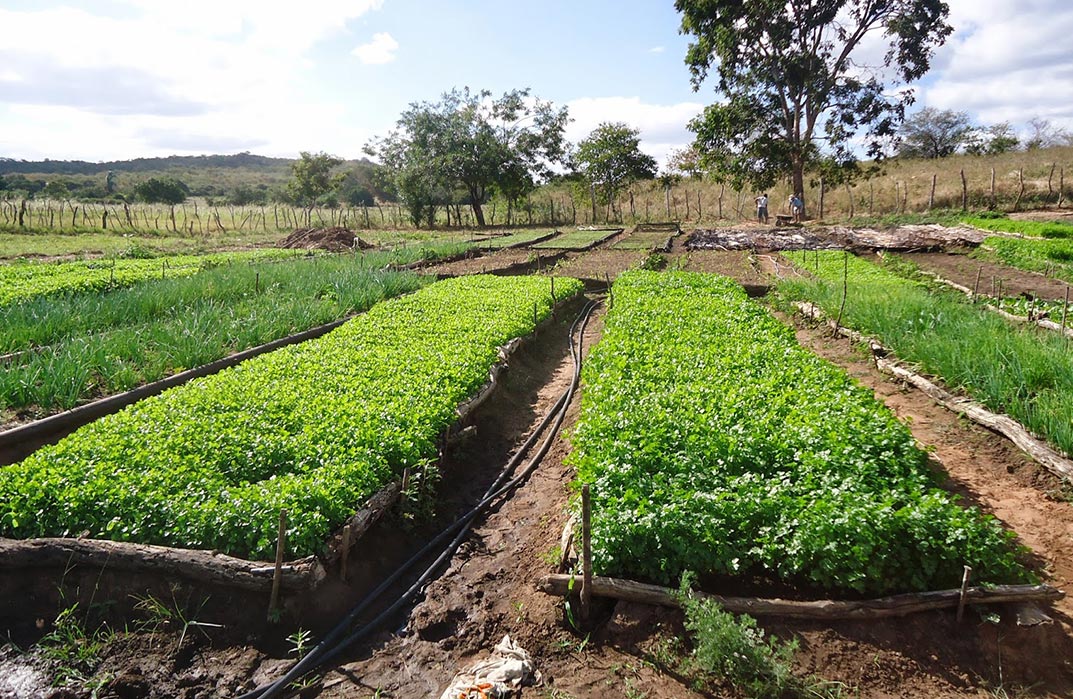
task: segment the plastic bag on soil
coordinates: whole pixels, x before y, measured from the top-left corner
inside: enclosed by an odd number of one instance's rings
[[[504,636],[489,658],[474,665],[466,671],[456,675],[451,684],[441,695],[439,699],[499,699],[510,696],[514,691],[522,686],[538,681],[539,676],[528,653],[512,641],[509,636]]]

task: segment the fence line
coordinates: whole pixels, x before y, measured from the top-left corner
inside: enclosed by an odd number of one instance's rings
[[[83,202],[74,200],[0,199],[0,227],[9,232],[77,232],[157,233],[194,236],[208,236],[228,232],[285,233],[297,228],[339,226],[360,230],[413,228],[406,208],[396,204],[331,208],[278,205],[220,206],[192,200],[177,206]],[[839,186],[819,179],[804,192],[810,215],[835,220],[856,214],[869,215],[924,213],[937,209],[989,209],[1064,208],[1071,193],[1066,189],[1065,165],[1051,162],[1043,177],[1029,178],[1023,166],[999,178],[993,167],[977,179],[965,172],[937,170],[922,176],[897,173]],[[588,192],[578,194],[560,187],[544,187],[513,208],[496,199],[483,206],[488,226],[565,226],[674,220],[696,223],[751,220],[754,216],[753,192],[703,180],[686,179],[666,189],[655,181],[637,183],[610,202],[593,202]],[[476,228],[476,217],[467,204],[436,207],[436,226]],[[771,214],[788,213],[789,187],[783,184],[768,190]]]

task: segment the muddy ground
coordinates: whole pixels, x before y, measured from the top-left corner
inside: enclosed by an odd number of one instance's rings
[[[219,592],[168,587],[169,581],[151,581],[155,595],[183,613],[164,620],[136,608],[132,590],[94,571],[48,572],[29,578],[0,572],[1,630],[24,646],[51,629],[56,613],[80,593],[87,621],[95,604],[114,628],[129,628],[106,642],[94,659],[75,668],[100,697],[233,697],[281,673],[289,661],[287,635],[306,628],[317,639],[402,558],[475,500],[569,382],[571,367],[564,339],[571,314],[565,313],[513,358],[499,393],[476,413],[476,432],[447,452],[437,519],[421,528],[396,512],[359,543],[344,584],[337,570],[314,598],[291,601],[279,625],[264,620],[265,599]],[[620,697],[660,699],[737,695],[718,681],[697,690],[681,664],[687,649],[678,612],[626,603],[599,605],[597,625],[585,634],[569,628],[561,600],[536,591],[535,579],[553,570],[571,496],[568,438],[579,407],[574,397],[560,436],[528,482],[484,517],[418,601],[369,640],[348,650],[344,660],[306,695],[328,697],[438,697],[456,671],[482,657],[507,633],[533,656],[543,679],[539,685],[522,690],[521,697]],[[1073,604],[1066,598],[1046,610],[1052,623],[1021,628],[1007,610],[994,619],[970,611],[959,624],[953,612],[932,612],[894,620],[826,624],[764,620],[761,626],[780,637],[799,640],[795,672],[825,679],[827,696],[880,698],[903,697],[1073,696]],[[1073,576],[1073,510],[1064,487],[999,436],[971,424],[877,372],[868,357],[851,344],[795,318],[779,316],[794,327],[800,342],[847,371],[906,420],[920,444],[934,449],[934,468],[947,475],[950,489],[1004,521],[1031,550],[1046,581],[1065,589]],[[665,259],[669,267],[726,274],[759,291],[771,284],[770,274],[791,270],[785,258],[740,252],[684,251],[680,238]],[[0,697],[91,697],[91,689],[49,689],[58,664],[8,649],[0,654]],[[597,281],[643,262],[647,253],[599,250],[560,257],[554,270]],[[512,271],[531,263],[529,251],[505,251],[437,266],[435,274]],[[600,338],[602,308],[585,330],[585,351]],[[225,628],[188,625],[190,621],[222,624]]]

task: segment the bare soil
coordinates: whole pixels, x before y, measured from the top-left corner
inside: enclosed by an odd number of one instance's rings
[[[1067,292],[1068,284],[1063,281],[1047,277],[1042,274],[1020,270],[1009,266],[978,260],[963,254],[948,252],[944,253],[907,253],[902,255],[924,270],[971,289],[978,288],[981,294],[991,293],[993,283],[1001,283],[1004,295],[1063,301]]]
[[[490,513],[478,519],[471,534],[415,605],[369,642],[354,648],[309,697],[438,697],[456,672],[484,656],[507,633],[534,657],[543,681],[522,691],[520,697],[647,697],[651,699],[740,696],[718,682],[698,691],[681,664],[688,650],[679,612],[624,603],[599,605],[596,624],[588,634],[573,631],[564,616],[562,601],[535,590],[536,578],[553,570],[571,496],[568,438],[579,409],[574,397],[561,433],[531,478]],[[103,648],[99,665],[83,669],[88,679],[101,681],[100,697],[230,697],[281,674],[290,660],[285,636],[302,627],[320,638],[373,584],[478,497],[568,384],[571,368],[564,339],[572,314],[565,314],[515,356],[497,394],[475,413],[476,431],[446,454],[437,518],[427,526],[415,526],[396,514],[376,527],[357,547],[344,584],[337,572],[313,598],[289,600],[282,625],[264,621],[265,600],[225,593],[168,586],[168,581],[153,581],[153,593],[187,615],[154,624],[135,609],[127,588],[98,571],[55,572],[29,577],[0,572],[0,630],[25,645],[49,630],[56,612],[78,597],[84,610],[104,606],[107,618],[140,620],[143,628],[118,635]],[[1053,623],[1020,628],[1007,609],[994,621],[970,610],[960,625],[952,612],[933,612],[895,620],[825,624],[764,620],[761,626],[779,637],[799,640],[795,672],[826,678],[831,695],[872,698],[903,697],[1073,696],[1073,602],[1067,599],[1046,610]],[[997,435],[969,423],[877,372],[870,360],[852,344],[785,316],[801,343],[847,371],[893,409],[925,447],[932,448],[936,470],[965,501],[991,512],[1020,536],[1047,581],[1066,588],[1073,577],[1073,510],[1060,483]],[[758,290],[769,285],[772,271],[787,268],[777,257],[710,251],[685,252],[680,237],[668,257],[670,266],[726,274]],[[11,651],[0,652],[0,697],[90,697],[90,690],[49,690],[56,665]],[[601,280],[639,263],[646,255],[621,250],[565,256],[556,271]],[[529,261],[529,251],[504,251],[436,266],[440,275],[505,270]],[[599,313],[585,331],[585,352],[599,339],[602,325]],[[183,626],[188,619],[225,624],[224,629]]]
[[[311,228],[297,229],[278,244],[279,248],[296,249],[319,249],[331,252],[343,252],[358,249],[367,249],[375,246],[361,239],[353,230],[343,227],[329,227],[327,228]]]

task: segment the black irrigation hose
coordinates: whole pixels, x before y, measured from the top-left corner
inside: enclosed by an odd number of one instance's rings
[[[564,392],[489,487],[481,501],[427,544],[370,593],[311,651],[281,677],[271,683],[240,695],[237,699],[270,699],[277,696],[296,680],[318,669],[337,657],[352,644],[369,633],[391,616],[429,581],[436,569],[451,557],[466,535],[473,520],[498,498],[527,479],[547,452],[566,414],[566,408],[576,389],[580,379],[581,357],[584,329],[597,302],[590,301],[582,310],[572,324],[568,337],[574,367],[569,387]],[[403,595],[375,618],[340,640],[359,615],[374,601],[390,588],[413,566],[423,559],[453,533],[454,537],[451,542]],[[525,469],[506,483],[502,484],[553,420],[555,426]],[[572,340],[580,325],[580,332],[577,347]]]

